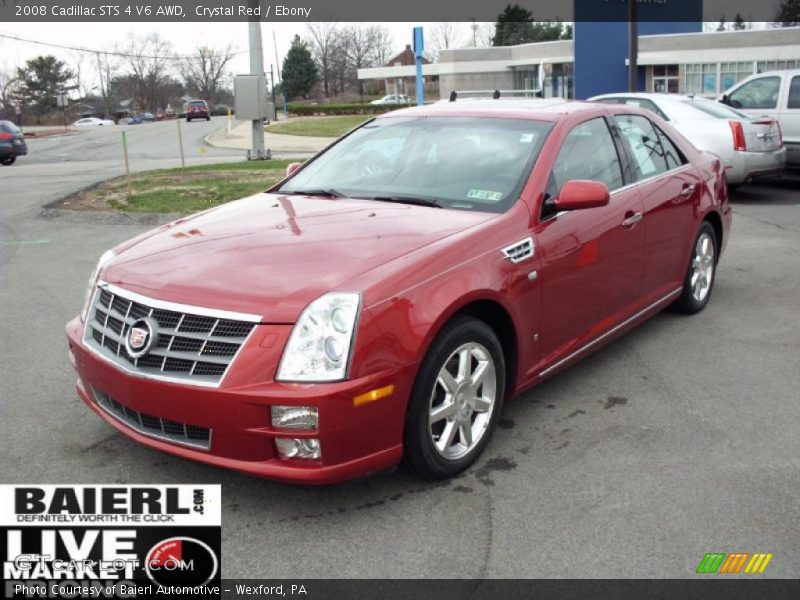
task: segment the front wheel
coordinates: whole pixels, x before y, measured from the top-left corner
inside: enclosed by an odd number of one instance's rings
[[[11,156],[0,159],[0,164],[7,166],[8,166],[12,165],[15,161],[16,160],[16,156]]]
[[[494,331],[482,321],[469,317],[458,317],[445,326],[434,341],[421,365],[412,391],[405,423],[403,463],[415,472],[426,477],[440,479],[453,476],[465,469],[481,454],[488,442],[502,408],[505,389],[505,365],[502,347]]]
[[[716,270],[718,241],[714,229],[708,221],[704,221],[696,237],[681,295],[675,303],[675,308],[681,312],[688,314],[693,314],[702,310],[708,302],[713,288]]]

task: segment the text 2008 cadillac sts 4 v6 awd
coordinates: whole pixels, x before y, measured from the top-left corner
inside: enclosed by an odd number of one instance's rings
[[[325,483],[351,478],[403,463],[427,477],[449,477],[470,465],[485,447],[506,400],[584,356],[670,304],[694,314],[707,304],[731,221],[724,171],[717,156],[700,152],[655,115],[630,106],[519,100],[472,100],[405,109],[369,121],[297,169],[270,191],[184,218],[140,236],[103,255],[92,277],[84,311],[67,326],[70,352],[79,375],[77,391],[88,406],[119,431],[144,444],[177,455],[255,475],[296,482]]]

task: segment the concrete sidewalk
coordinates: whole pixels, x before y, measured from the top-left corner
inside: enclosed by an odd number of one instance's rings
[[[316,153],[335,140],[336,138],[287,135],[267,133],[265,135],[265,145],[274,153],[286,153],[294,152],[306,154]],[[214,132],[205,138],[206,143],[214,147],[246,150],[251,147],[251,121],[233,121],[230,136],[226,127]],[[281,124],[292,119],[281,119]]]

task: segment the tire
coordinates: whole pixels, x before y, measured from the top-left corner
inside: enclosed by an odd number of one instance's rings
[[[186,120],[187,124],[188,123],[192,120],[187,117]]]
[[[207,118],[206,116],[206,121],[210,121],[210,116],[208,116]]]
[[[502,408],[505,391],[505,361],[501,345],[494,331],[482,321],[471,317],[457,317],[444,326],[429,349],[420,367],[413,387],[405,420],[403,465],[419,475],[434,479],[444,479],[455,475],[470,466],[483,451],[491,436]],[[482,365],[483,377],[477,388],[471,387],[465,373],[476,374]],[[458,368],[462,364],[468,366],[468,371]]]
[[[16,156],[9,156],[1,159],[0,160],[0,164],[7,166],[13,165],[16,159]]]
[[[711,295],[715,279],[719,245],[714,228],[708,221],[704,221],[701,226],[695,238],[689,263],[681,295],[673,305],[676,310],[685,314],[694,314],[701,311],[707,304]]]

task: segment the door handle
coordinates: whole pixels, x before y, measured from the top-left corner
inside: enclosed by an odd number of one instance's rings
[[[643,220],[643,215],[640,211],[635,213],[626,213],[626,218],[622,222],[622,226],[628,228],[632,227],[638,223]]]
[[[681,196],[687,197],[693,194],[696,188],[697,187],[693,184],[685,184],[682,189],[680,193]]]

